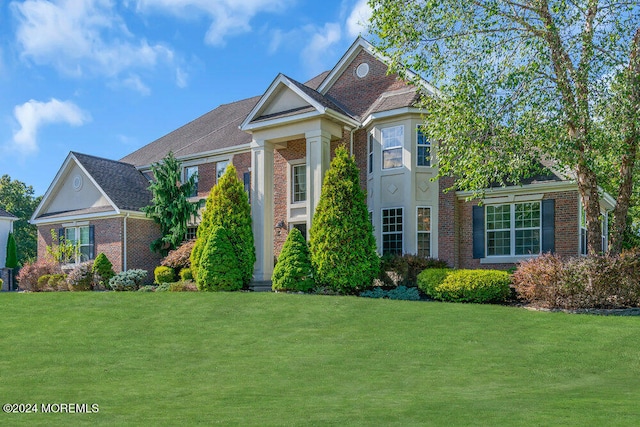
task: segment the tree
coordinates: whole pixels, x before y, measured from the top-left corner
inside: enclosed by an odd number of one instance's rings
[[[310,233],[310,251],[316,285],[328,286],[341,293],[351,293],[369,286],[379,272],[379,258],[376,251],[376,244],[371,223],[369,219],[365,195],[360,186],[359,179],[359,171],[353,158],[349,156],[345,147],[341,146],[336,149],[335,156],[325,176],[319,202],[314,215]]]
[[[13,233],[9,233],[7,243],[6,254],[6,258],[5,267],[12,269],[18,267],[18,258],[16,242]]]
[[[142,209],[148,217],[152,218],[160,227],[162,236],[151,243],[151,250],[165,255],[171,250],[179,246],[185,239],[188,224],[198,213],[200,203],[188,201],[196,187],[196,175],[190,176],[186,181],[182,183],[182,169],[181,164],[174,156],[171,151],[161,162],[151,165],[155,180],[149,187],[153,194],[152,204]]]
[[[202,254],[199,271],[196,282],[198,289],[202,291],[233,291],[241,289],[243,285],[243,269],[234,251],[231,241],[231,237],[227,231],[223,226],[213,225]]]
[[[289,233],[283,246],[272,276],[272,286],[273,290],[309,291],[314,287],[313,272],[308,245],[302,234],[297,228],[293,228]]]
[[[378,36],[377,47],[390,58],[390,70],[423,87],[420,105],[425,111],[424,129],[428,136],[439,143],[438,160],[441,176],[456,176],[456,187],[478,193],[493,184],[515,183],[535,172],[528,166],[539,160],[553,162],[558,169],[570,171],[574,175],[586,211],[588,232],[588,248],[591,253],[600,252],[600,189],[606,187],[612,172],[616,176],[614,223],[611,234],[610,252],[619,253],[635,181],[634,175],[640,127],[640,3],[588,0],[525,0],[419,1],[369,0],[373,13],[370,29]],[[431,88],[407,70],[413,70],[439,89]],[[597,113],[606,104],[611,110],[608,115]]]
[[[225,228],[234,253],[238,261],[237,265],[241,270],[242,283],[244,287],[249,284],[252,278],[254,264],[256,260],[253,234],[251,226],[251,213],[247,194],[244,189],[244,185],[238,179],[235,167],[229,163],[225,172],[211,191],[207,199],[201,222],[198,228],[196,242],[191,254],[191,267],[194,277],[198,282],[200,265],[203,260],[205,247],[215,226]]]
[[[2,175],[0,178],[0,208],[20,218],[14,222],[14,237],[17,245],[18,253],[18,265],[24,265],[27,261],[36,259],[37,253],[37,228],[28,222],[41,200],[41,196],[35,198],[33,188],[20,181],[11,179],[9,175]]]

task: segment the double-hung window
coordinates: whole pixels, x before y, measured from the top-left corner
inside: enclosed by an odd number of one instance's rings
[[[431,144],[422,130],[422,126],[417,126],[417,166],[430,166],[431,156]]]
[[[198,166],[194,166],[192,167],[185,167],[184,170],[184,182],[188,182],[191,177],[194,176],[194,182],[195,184],[193,189],[190,195],[190,197],[194,197],[198,195]]]
[[[382,161],[382,169],[388,169],[403,167],[403,152],[404,130],[404,126],[395,126],[381,129]]]
[[[417,207],[417,255],[421,257],[428,258],[431,256],[431,208],[427,207]]]
[[[507,256],[537,254],[541,253],[541,202],[532,202],[498,205],[487,205],[486,210],[486,250],[487,256]]]
[[[229,161],[220,161],[216,163],[216,176],[217,180],[216,182],[220,179],[226,170],[227,167],[229,163]]]
[[[383,254],[397,254],[401,255],[403,252],[403,208],[393,208],[389,209],[382,209],[382,246]]]
[[[305,202],[307,198],[306,185],[306,164],[301,164],[292,166],[291,171],[291,180],[292,188],[291,186],[292,203],[296,203]]]
[[[64,228],[64,242],[68,245],[73,246],[75,254],[63,261],[69,263],[79,263],[93,259],[94,255],[93,245],[94,246],[91,226],[81,226],[77,227],[70,227]]]
[[[373,164],[374,150],[373,152],[374,145],[374,141],[373,134],[369,134],[368,139],[368,172],[369,174],[373,173]]]
[[[580,208],[580,219],[579,223],[580,237],[580,255],[587,255],[588,249],[586,211],[581,203]],[[606,212],[601,215],[601,248],[602,252],[606,252],[608,248],[608,216]]]

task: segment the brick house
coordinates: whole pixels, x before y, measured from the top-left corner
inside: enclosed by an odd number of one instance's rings
[[[11,271],[5,266],[7,254],[7,249],[9,234],[13,232],[13,223],[19,219],[19,218],[1,208],[0,209],[0,278],[3,282],[2,286],[0,290],[5,291],[10,289],[11,281]]]
[[[467,202],[468,193],[442,191],[454,182],[450,179],[431,180],[437,176],[436,148],[420,133],[421,111],[413,106],[418,98],[417,89],[402,82],[396,75],[388,75],[385,61],[363,38],[358,38],[331,71],[325,72],[303,84],[280,73],[262,95],[221,106],[115,162],[71,152],[31,220],[39,228],[39,254],[43,254],[51,228],[87,244],[82,256],[88,258],[105,251],[117,271],[132,268],[152,269],[159,259],[147,249],[159,230],[139,210],[151,199],[147,187],[152,164],[161,161],[171,150],[182,163],[185,178],[197,173],[198,187],[194,199],[206,197],[229,163],[233,163],[250,196],[257,260],[254,271],[254,281],[270,281],[274,262],[291,227],[299,228],[306,236],[319,200],[322,181],[336,147],[343,143],[351,151],[360,169],[361,184],[367,192],[368,207],[380,253],[409,253],[443,259],[453,266],[463,268],[487,267],[508,268],[518,261],[549,251],[567,256],[586,252],[586,229],[576,182],[557,173],[536,177],[519,186],[489,189],[483,202]],[[605,194],[602,203],[603,219],[613,207],[614,200]],[[194,236],[197,223],[188,232]],[[425,83],[423,90],[433,90]]]

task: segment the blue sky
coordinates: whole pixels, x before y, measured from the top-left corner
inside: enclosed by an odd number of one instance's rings
[[[279,71],[302,82],[333,66],[359,34],[365,35],[363,25],[370,13],[365,0],[121,0],[29,0],[1,2],[0,12],[0,172],[34,187],[35,195],[43,195],[70,150],[116,160],[220,105],[263,93]]]

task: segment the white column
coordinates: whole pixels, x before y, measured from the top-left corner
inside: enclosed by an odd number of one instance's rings
[[[306,158],[307,180],[307,229],[310,230],[314,213],[320,199],[322,185],[325,173],[328,169],[330,164],[330,147],[331,133],[320,130],[305,133],[306,141]]]
[[[262,140],[254,140],[251,145],[252,161],[251,165],[252,195],[252,220],[255,246],[256,250],[256,262],[254,270],[254,281],[270,281],[273,271],[273,260],[274,254],[273,243],[273,228],[274,212],[273,195],[274,149],[272,143]]]

